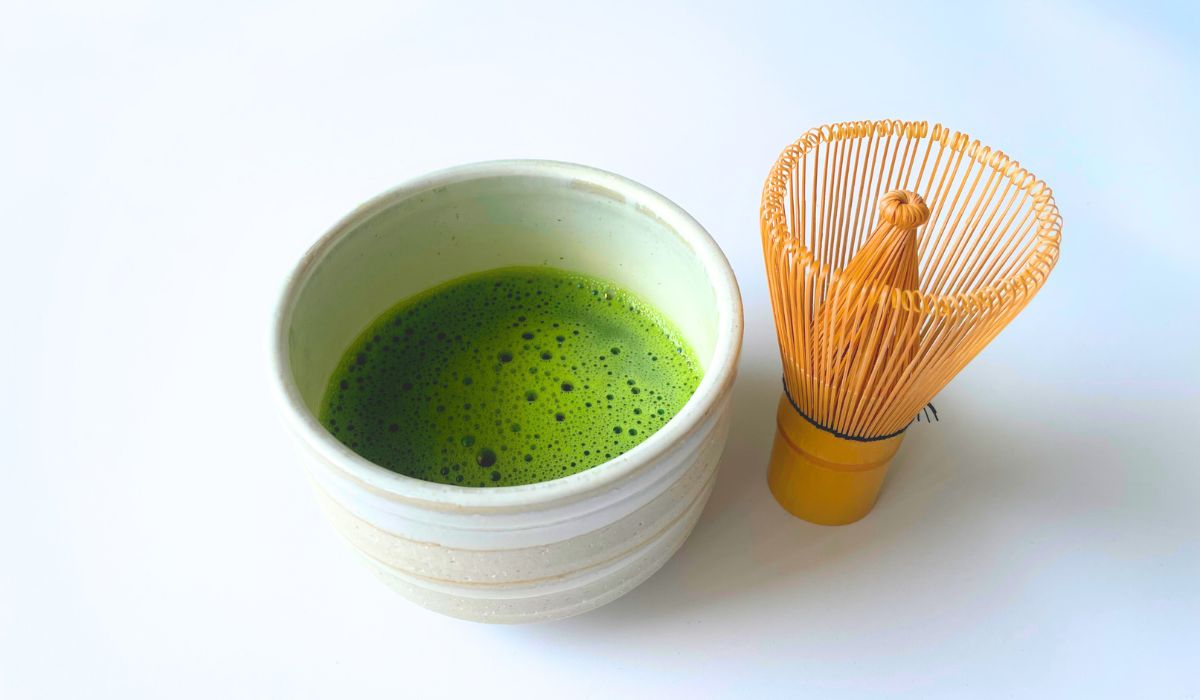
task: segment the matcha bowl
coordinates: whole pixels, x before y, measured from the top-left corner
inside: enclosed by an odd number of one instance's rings
[[[377,575],[409,599],[436,612],[480,622],[516,623],[555,619],[585,612],[615,599],[648,578],[679,548],[696,523],[710,493],[729,426],[731,398],[742,334],[742,308],[735,278],[721,250],[694,218],[658,194],[623,177],[578,165],[541,161],[502,161],[457,167],[419,178],[371,200],[342,220],[307,252],[287,282],[276,312],[273,345],[274,381],[285,420],[294,434],[324,513]],[[705,372],[696,392],[673,418],[639,445],[587,471],[535,484],[486,488],[430,483],[384,469],[345,447],[317,421],[316,410],[343,351],[364,328],[395,302],[449,280],[493,268],[543,265],[606,279],[652,304],[675,325],[696,354]]]

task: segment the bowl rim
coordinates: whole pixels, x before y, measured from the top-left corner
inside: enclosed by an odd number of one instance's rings
[[[589,166],[549,160],[497,160],[454,166],[413,178],[363,203],[334,224],[305,252],[283,283],[274,314],[270,354],[274,389],[289,427],[326,463],[378,494],[435,508],[529,508],[577,498],[599,489],[606,489],[666,456],[698,428],[733,387],[741,345],[744,321],[740,291],[733,271],[722,249],[701,225],[682,208],[654,190],[622,176]],[[287,338],[293,310],[306,283],[325,256],[348,233],[373,216],[402,201],[432,189],[473,180],[501,177],[536,177],[592,185],[622,195],[626,202],[641,206],[660,219],[679,236],[703,268],[714,293],[718,327],[712,357],[699,386],[680,411],[646,440],[616,457],[584,471],[545,482],[501,487],[470,487],[429,482],[393,472],[355,453],[325,429],[304,403],[291,373]]]

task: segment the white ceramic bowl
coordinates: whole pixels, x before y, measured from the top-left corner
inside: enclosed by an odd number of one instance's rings
[[[416,179],[368,202],[338,223],[308,251],[287,283],[278,307],[272,355],[284,416],[298,438],[321,504],[334,525],[382,578],[416,603],[451,616],[487,622],[522,622],[560,618],[593,609],[629,591],[665,563],[691,531],[709,495],[728,430],[731,394],[742,336],[742,308],[735,278],[721,250],[694,218],[662,196],[625,178],[582,166],[546,161],[502,161],[457,167]],[[500,488],[474,488],[430,483],[398,474],[367,461],[337,441],[314,416],[339,357],[364,327],[401,299],[461,275],[504,266],[542,264],[608,279],[646,299],[674,322],[700,358],[706,372],[696,392],[676,416],[636,448],[590,470],[548,482]]]

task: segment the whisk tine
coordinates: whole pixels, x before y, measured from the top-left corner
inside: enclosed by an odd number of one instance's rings
[[[1040,288],[1058,258],[1061,221],[1049,189],[1008,157],[963,134],[924,121],[845,122],[811,130],[781,153],[764,188],[761,219],[766,267],[788,392],[798,411],[817,425],[867,440],[902,430],[917,415],[930,421],[930,399],[1012,320]],[[926,197],[929,217],[903,237],[873,216],[876,206],[892,188],[910,188]],[[882,236],[890,236],[888,245],[863,258]]]

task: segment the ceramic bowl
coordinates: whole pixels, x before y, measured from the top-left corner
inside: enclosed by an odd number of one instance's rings
[[[338,223],[307,252],[286,284],[275,317],[273,364],[283,414],[298,441],[321,506],[335,527],[382,579],[415,603],[444,614],[477,621],[516,623],[560,618],[591,610],[626,593],[662,566],[690,533],[708,499],[729,426],[731,397],[743,327],[740,294],[732,271],[720,248],[692,217],[662,196],[623,177],[579,165],[540,161],[502,161],[462,166],[421,177],[369,201]],[[677,415],[637,447],[590,470],[548,482],[499,488],[472,488],[426,482],[391,472],[355,454],[324,429],[314,414],[340,356],[363,328],[402,298],[466,274],[513,265],[545,265],[607,279],[649,301],[676,324],[703,364],[705,374],[696,392]]]

